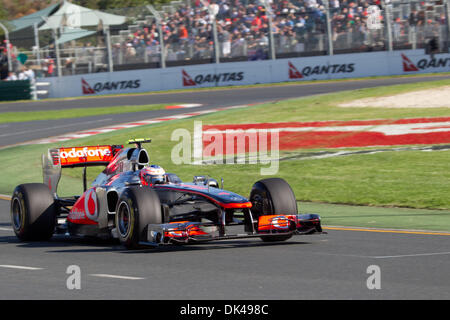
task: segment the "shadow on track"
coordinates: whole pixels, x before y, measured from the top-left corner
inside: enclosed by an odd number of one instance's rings
[[[177,252],[202,251],[224,249],[239,249],[265,247],[290,246],[292,245],[311,244],[309,242],[290,240],[283,242],[266,243],[258,240],[248,241],[230,240],[205,243],[200,243],[184,245],[172,245],[156,247],[144,246],[140,249],[134,250],[127,250],[115,239],[104,240],[104,239],[81,237],[55,237],[48,241],[37,242],[25,241],[21,241],[14,236],[5,236],[0,238],[0,243],[16,244],[17,248],[47,248],[48,253],[90,253],[106,252],[126,254],[166,253]],[[85,248],[80,248],[80,246],[88,246]]]

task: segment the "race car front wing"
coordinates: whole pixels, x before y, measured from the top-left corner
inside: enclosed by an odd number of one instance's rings
[[[230,228],[221,224],[184,221],[161,224],[151,224],[147,225],[146,241],[142,241],[141,244],[154,245],[181,244],[223,240],[262,237],[271,237],[275,236],[280,237],[292,235],[319,234],[327,234],[322,231],[320,216],[316,214],[302,214],[298,215],[270,215],[260,216],[252,225],[252,231],[243,233],[234,233],[228,232]]]

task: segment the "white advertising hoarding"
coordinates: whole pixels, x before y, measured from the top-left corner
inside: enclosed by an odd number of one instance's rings
[[[272,60],[241,62],[173,67],[162,69],[147,69],[89,74],[39,79],[51,83],[49,97],[54,98],[126,93],[132,93],[178,89],[187,89],[201,87],[208,87],[242,85],[293,81],[320,80],[390,75],[399,75],[419,73],[445,72],[450,70],[450,54],[439,54],[432,57],[424,54],[422,50],[406,50],[404,51],[360,53]]]

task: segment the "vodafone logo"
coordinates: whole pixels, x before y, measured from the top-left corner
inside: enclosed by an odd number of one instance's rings
[[[283,216],[276,216],[278,217],[274,217],[271,222],[273,227],[277,228],[278,229],[288,229],[290,225],[290,220],[287,218]]]
[[[84,204],[84,211],[88,219],[95,220],[98,218],[97,201],[96,193],[94,188],[89,190],[88,190],[85,195]]]
[[[98,203],[95,188],[91,188],[84,193],[76,202],[72,208],[69,214],[68,219],[69,221],[73,221],[78,220],[83,222],[80,223],[87,224],[95,224],[98,219]]]
[[[172,231],[168,232],[169,236],[176,237],[182,237],[186,236],[186,233],[182,231]]]
[[[71,148],[69,151],[65,150],[60,151],[60,157],[63,159],[72,158],[93,157],[100,157],[111,156],[111,150],[108,148],[100,148],[90,149],[87,147],[85,147],[81,149]]]

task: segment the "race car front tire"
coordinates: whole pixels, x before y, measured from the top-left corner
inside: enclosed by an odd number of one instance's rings
[[[52,194],[47,185],[40,183],[32,183],[28,184],[22,184],[16,187],[13,193],[10,206],[11,220],[14,232],[19,239],[25,241],[30,241],[47,240],[51,238],[55,230],[57,215],[57,208]]]
[[[162,224],[162,219],[161,206],[159,198],[156,192],[151,187],[132,187],[126,189],[121,195],[117,203],[115,219],[115,225],[120,242],[128,249],[136,249],[140,247],[139,242],[147,240],[146,233],[148,224]]]
[[[286,215],[297,215],[298,211],[297,206],[296,199],[292,189],[288,183],[284,179],[278,178],[268,178],[256,182],[253,186],[249,198],[252,205],[252,212],[253,218],[257,220],[260,216],[281,214]],[[265,242],[284,241],[292,237],[292,235],[272,235],[270,236],[264,236],[260,238]]]

